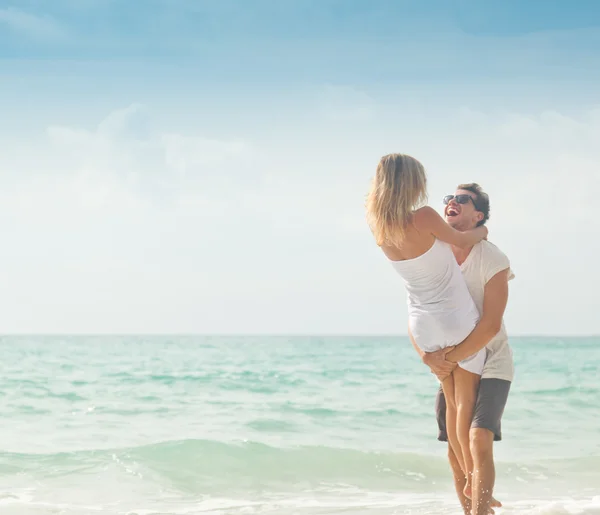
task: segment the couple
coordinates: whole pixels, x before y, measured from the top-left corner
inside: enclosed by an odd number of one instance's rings
[[[484,224],[489,217],[489,199],[477,184],[460,185],[454,195],[445,196],[445,220],[429,206],[421,207],[427,196],[427,182],[424,169],[420,162],[408,155],[392,154],[381,158],[367,201],[368,220],[377,243],[404,281],[408,293],[409,315],[409,336],[417,352],[442,383],[436,401],[439,440],[449,442],[448,453],[457,493],[466,515],[487,515],[500,505],[492,496],[495,478],[492,443],[501,439],[501,420],[513,377],[513,359],[503,322],[503,316],[508,296],[508,281],[513,277],[507,257],[496,247],[487,241],[487,229]]]

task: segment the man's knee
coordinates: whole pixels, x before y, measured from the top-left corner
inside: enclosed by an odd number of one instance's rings
[[[493,450],[494,434],[490,430],[481,428],[472,428],[469,435],[470,439],[470,449],[474,460],[480,461],[493,456]]]

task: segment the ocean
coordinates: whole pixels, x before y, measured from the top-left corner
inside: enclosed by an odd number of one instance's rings
[[[404,337],[268,337],[132,336],[8,337],[1,338],[0,411],[0,514],[125,514],[130,515],[205,514],[323,515],[328,514],[461,514],[453,489],[444,445],[436,440],[434,401],[437,383]],[[600,338],[512,338],[516,374],[503,421],[503,441],[495,444],[497,471],[495,496],[505,503],[499,514],[600,514]]]

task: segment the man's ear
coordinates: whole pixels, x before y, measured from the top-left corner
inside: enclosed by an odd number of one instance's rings
[[[484,214],[481,212],[477,211],[476,213],[477,221],[478,223],[482,221],[484,218]]]

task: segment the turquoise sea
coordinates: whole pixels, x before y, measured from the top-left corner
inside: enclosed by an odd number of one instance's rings
[[[127,514],[131,515],[172,514],[459,514],[443,444],[437,441],[433,399],[438,385],[404,337],[24,337],[0,338],[1,355],[0,394],[0,514]],[[569,514],[600,514],[600,338],[512,338],[517,373],[503,421],[504,440],[495,446],[497,466],[496,495],[506,506],[496,513]]]

